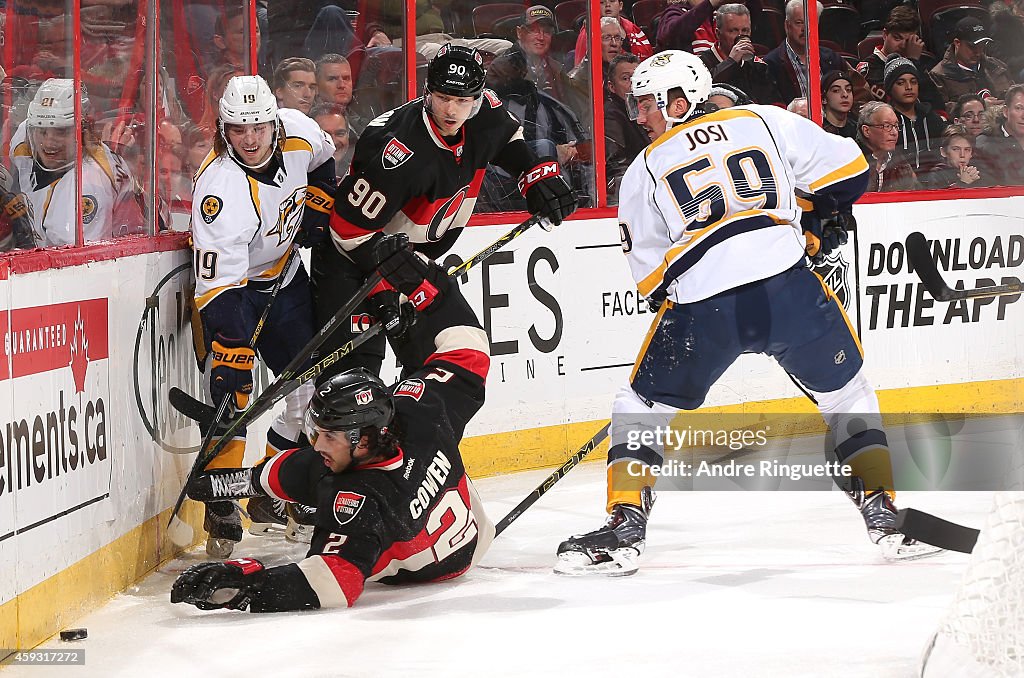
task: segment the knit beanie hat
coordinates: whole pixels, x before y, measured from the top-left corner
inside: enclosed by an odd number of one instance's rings
[[[821,92],[823,97],[826,95],[830,88],[836,81],[841,80],[845,81],[852,86],[853,83],[850,76],[841,71],[834,70],[825,74],[822,78]]]
[[[906,58],[898,55],[894,55],[885,63],[883,88],[887,95],[896,81],[900,77],[907,74],[911,74],[918,78],[920,77],[918,71],[913,62]]]

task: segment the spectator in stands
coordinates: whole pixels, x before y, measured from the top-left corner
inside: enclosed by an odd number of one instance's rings
[[[940,149],[942,161],[928,172],[918,176],[924,188],[932,189],[977,187],[990,185],[988,181],[982,177],[980,170],[975,165],[971,164],[974,148],[973,136],[961,125],[950,125],[943,132]]]
[[[517,43],[495,58],[488,70],[488,75],[495,67],[502,75],[500,79],[515,82],[520,74],[525,73],[525,79],[533,83],[538,91],[552,97],[563,104],[568,105],[577,121],[582,118],[589,121],[590,101],[588,79],[586,91],[572,83],[557,61],[550,56],[552,37],[556,26],[553,11],[542,5],[535,5],[528,8],[516,30]]]
[[[225,64],[215,68],[210,74],[206,84],[206,96],[203,113],[197,124],[202,127],[215,130],[219,114],[219,101],[224,92],[231,77],[245,74],[245,70],[231,64]]]
[[[353,76],[351,66],[347,59],[343,56],[338,54],[326,54],[315,63],[319,102],[336,104],[346,111],[353,98]]]
[[[273,90],[279,107],[296,109],[308,115],[318,92],[316,73],[316,67],[311,60],[300,57],[289,57],[280,62],[274,72],[273,79]]]
[[[809,96],[806,36],[806,28],[804,19],[803,0],[789,0],[785,6],[785,19],[784,26],[786,37],[784,41],[763,57],[769,67],[783,101],[788,102],[796,98]],[[820,46],[820,73],[849,70],[845,61],[831,49]],[[817,2],[819,15],[823,8],[822,2]]]
[[[611,17],[601,17],[602,49],[602,81],[607,80],[609,76],[608,71],[611,61],[623,53],[623,46],[627,38],[625,31],[617,20]],[[590,61],[589,57],[584,57],[570,73],[569,78],[577,87],[589,91],[588,85],[590,77]]]
[[[823,113],[822,128],[829,132],[847,138],[855,139],[857,135],[857,125],[850,114],[854,101],[852,83],[848,74],[840,71],[830,71],[823,76],[821,89],[822,93]]]
[[[336,171],[340,177],[347,173],[351,160],[356,140],[352,138],[352,131],[341,107],[336,104],[321,103],[314,106],[309,115],[315,120],[321,129],[333,140],[335,147],[334,157]]]
[[[622,54],[613,59],[609,68],[609,77],[606,82],[604,106],[604,116],[607,192],[609,204],[618,204],[618,190],[621,179],[632,160],[649,144],[649,138],[643,128],[630,118],[625,105],[625,97],[631,90],[631,77],[639,62],[638,58],[631,54]]]
[[[215,23],[213,41],[218,50],[217,65],[223,65],[228,64],[234,66],[239,70],[246,71],[250,60],[250,44],[247,39],[249,14],[246,6],[238,7],[237,6],[217,15]],[[252,39],[258,51],[260,43],[260,31],[257,23]]]
[[[896,53],[912,61],[918,73],[927,73],[920,61],[925,45],[918,33],[920,26],[920,19],[916,10],[906,5],[899,5],[892,10],[882,32],[883,41],[866,60],[859,63],[856,69],[867,81],[874,99],[884,101],[888,95],[884,89],[884,71],[887,60]],[[920,99],[928,103],[937,111],[945,110],[945,102],[931,78],[924,78],[919,82],[920,90]]]
[[[868,191],[881,192],[915,190],[920,187],[912,167],[894,152],[899,134],[899,123],[896,113],[889,104],[873,101],[865,104],[861,109],[858,121],[858,142],[870,167]]]
[[[268,24],[273,62],[278,62],[286,58],[300,56],[316,61],[325,54],[338,54],[347,55],[363,46],[353,30],[350,15],[357,5],[355,1],[329,2],[322,0],[292,0],[288,2],[274,0],[268,4]]]
[[[799,97],[793,100],[785,107],[788,111],[809,119],[808,103],[807,98]]]
[[[1024,84],[1015,84],[1009,88],[1005,94],[1005,109],[996,117],[995,124],[985,130],[975,141],[978,155],[978,164],[983,176],[990,178],[994,185],[1024,185],[1024,119]]]
[[[989,5],[990,18],[989,22],[990,32],[993,42],[987,45],[986,54],[1003,62],[1007,67],[1012,78],[1018,82],[1024,80],[1024,0],[1010,0],[1006,3],[994,2]]]
[[[953,122],[963,126],[974,140],[983,130],[986,107],[985,103],[980,95],[973,93],[969,93],[960,96],[951,111]]]
[[[661,15],[657,29],[656,42],[659,50],[675,49],[689,51],[699,55],[713,47],[716,41],[716,34],[713,18],[714,11],[726,3],[726,0],[667,0],[668,5]],[[763,9],[762,0],[745,0],[745,4],[753,16],[760,16]]]
[[[710,50],[700,53],[700,57],[711,73],[714,82],[731,84],[738,87],[748,94],[755,103],[785,105],[776,86],[775,80],[765,62],[755,54],[751,38],[751,18],[749,9],[741,4],[733,3],[720,6],[715,15],[715,25],[717,33],[717,40]]]
[[[602,0],[601,4],[602,28],[604,25],[603,18],[612,18],[619,22],[626,37],[624,48],[642,60],[654,55],[653,47],[641,28],[622,15],[623,0]],[[587,53],[589,43],[585,26],[580,32],[575,47],[574,66],[578,67]]]
[[[889,102],[898,116],[899,128],[899,137],[897,144],[903,155],[911,164],[917,174],[925,172],[939,162],[938,149],[940,145],[939,139],[947,124],[928,104],[919,100],[919,74],[912,61],[899,55],[893,55],[886,64],[883,85],[889,97]]]
[[[973,17],[966,17],[957,22],[952,43],[946,50],[943,60],[931,70],[931,76],[940,91],[948,110],[952,109],[959,97],[964,94],[975,93],[985,99],[994,98],[997,105],[1013,82],[1004,63],[985,54],[986,47],[992,40],[983,24]]]
[[[719,109],[730,108],[736,106],[745,105],[753,103],[747,95],[740,89],[724,83],[717,83],[711,89],[707,101]]]
[[[190,177],[200,168],[213,146],[213,130],[193,124],[188,124],[184,127],[182,136],[185,153],[185,163],[183,169]]]

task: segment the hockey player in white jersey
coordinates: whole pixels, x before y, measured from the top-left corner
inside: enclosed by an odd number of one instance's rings
[[[298,234],[325,237],[334,178],[333,143],[310,117],[294,109],[279,109],[267,83],[259,76],[235,76],[229,82],[219,103],[218,131],[213,149],[196,173],[192,216],[196,321],[193,325],[197,357],[204,366],[214,404],[230,393],[233,409],[245,409],[253,387],[252,371],[256,352],[274,374],[283,369],[313,335],[314,327],[308,276],[297,254],[289,258]],[[312,394],[312,384],[304,385],[285,398],[285,410],[274,420],[267,441],[267,456],[298,446],[304,413]],[[207,552],[218,558],[227,557],[242,534],[238,512],[231,503],[211,503],[206,506]],[[230,441],[206,469],[242,467],[245,445],[244,434]],[[277,277],[286,276],[254,348],[249,345]],[[255,523],[281,522],[282,512],[250,501],[249,512]]]
[[[654,467],[662,465],[664,450],[637,444],[637,432],[702,404],[711,386],[742,352],[770,355],[812,394],[836,441],[835,457],[851,467],[854,476],[845,488],[863,515],[871,539],[890,558],[916,558],[938,550],[907,538],[895,530],[892,472],[876,396],[863,373],[862,349],[833,293],[807,265],[807,255],[818,256],[846,240],[836,214],[846,214],[867,186],[868,168],[855,142],[825,132],[808,120],[772,106],[750,105],[716,111],[704,108],[712,78],[700,59],[683,51],[665,51],[645,60],[632,75],[631,113],[654,142],[629,167],[621,183],[619,214],[622,245],[639,292],[659,308],[631,374],[630,384],[618,393],[613,404],[605,526],[593,532],[571,537],[559,546],[556,573],[632,575],[645,543],[646,523],[653,501]],[[850,412],[865,424],[851,431]],[[812,199],[797,198],[797,190]]]
[[[20,124],[11,139],[11,159],[21,191],[27,196],[33,220],[35,246],[75,245],[77,232],[75,172],[77,127],[74,112],[74,80],[52,78],[40,86],[28,108],[27,119]],[[102,143],[93,131],[88,98],[83,89],[81,109],[84,119],[81,132],[82,152],[82,225],[85,242],[145,232],[145,222],[141,205],[141,188],[132,175],[126,162]]]

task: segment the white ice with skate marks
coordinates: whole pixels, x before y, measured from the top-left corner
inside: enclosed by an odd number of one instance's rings
[[[571,578],[551,574],[557,544],[571,533],[594,529],[602,522],[605,469],[601,463],[579,466],[496,540],[480,568],[450,583],[396,587],[371,584],[353,609],[264,615],[233,612],[201,612],[190,606],[169,604],[168,593],[175,574],[203,557],[200,551],[170,564],[73,626],[88,627],[85,667],[8,667],[5,676],[240,676],[324,677],[433,676],[708,676],[911,677],[925,641],[951,598],[966,565],[966,556],[954,553],[915,562],[887,563],[867,538],[862,519],[849,500],[840,492],[661,492],[658,497],[639,574],[624,578]],[[978,526],[989,508],[991,493],[905,493],[898,496],[900,506],[913,506]],[[477,485],[493,519],[501,517],[546,476],[546,470],[481,480]],[[260,557],[269,565],[301,557],[304,550],[281,539],[246,536],[235,555]],[[42,647],[69,647],[54,639]]]

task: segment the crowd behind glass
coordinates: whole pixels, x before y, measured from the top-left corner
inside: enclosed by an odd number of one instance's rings
[[[820,119],[826,131],[857,140],[872,168],[870,191],[889,191],[1021,185],[1024,179],[1024,59],[1024,0],[965,0],[952,7],[936,0],[831,0],[817,3],[820,79],[810,80],[804,0],[600,0],[600,68],[591,67],[586,0],[550,0],[542,4],[453,0],[416,0],[414,58],[407,55],[405,4],[396,0],[256,0],[255,8],[239,0],[86,0],[76,21],[66,0],[0,0],[0,136],[0,223],[2,249],[54,246],[168,229],[187,230],[192,178],[212,148],[220,96],[231,76],[256,71],[269,82],[280,105],[306,112],[334,139],[339,174],[347,168],[359,134],[375,116],[408,100],[412,82],[421,95],[427,62],[449,40],[472,46],[486,55],[489,86],[523,123],[526,139],[540,153],[559,158],[584,207],[616,205],[619,181],[632,159],[650,142],[645,130],[629,119],[624,102],[636,64],[664,48],[695,52],[711,70],[715,84],[710,101],[721,108],[751,103],[776,105],[807,117],[812,88],[822,104]],[[506,212],[526,209],[513,177],[491,168],[485,177],[477,212]],[[81,78],[74,107],[74,50],[78,45]],[[603,129],[603,158],[595,157],[594,129]],[[75,190],[75,163],[81,152],[81,192]],[[81,194],[81,206],[64,198]]]

